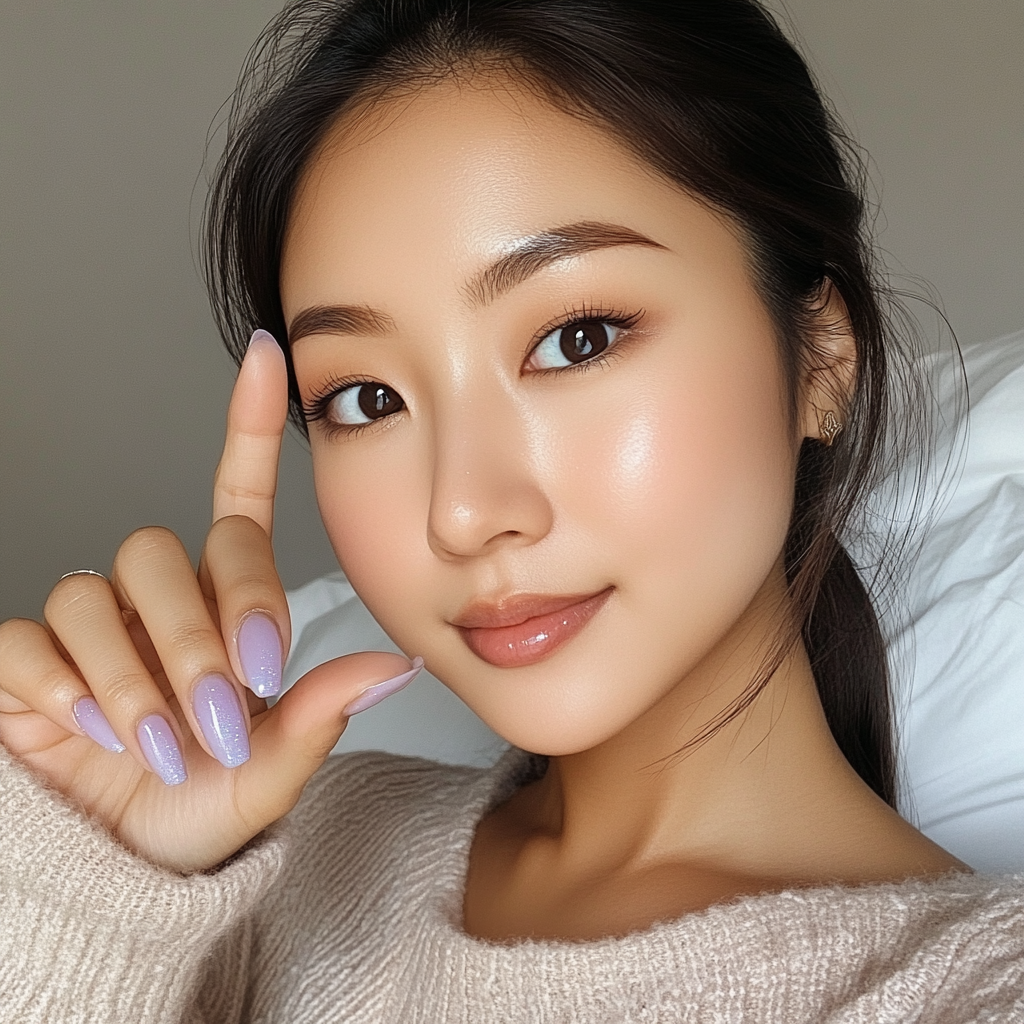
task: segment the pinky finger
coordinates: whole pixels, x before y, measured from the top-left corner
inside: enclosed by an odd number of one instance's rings
[[[14,619],[0,624],[0,715],[13,715],[34,711],[70,734],[84,735],[111,752],[120,753],[125,750],[86,684],[58,651],[50,634],[41,624],[30,620]]]

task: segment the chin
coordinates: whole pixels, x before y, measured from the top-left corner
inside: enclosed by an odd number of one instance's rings
[[[639,695],[641,686],[629,686],[630,671],[625,666],[592,663],[591,659],[553,658],[524,669],[497,669],[472,658],[472,666],[459,657],[457,666],[439,663],[436,675],[447,685],[496,733],[512,745],[534,753],[552,756],[577,754],[600,745],[629,727],[645,710],[644,702],[625,706],[624,695]],[[617,680],[627,683],[613,688],[594,684],[595,680]],[[650,694],[649,704],[657,701],[658,694]]]
[[[488,726],[506,741],[514,746],[533,753],[553,757],[575,755],[597,747],[621,731],[619,726],[601,730],[580,730],[577,723],[564,723],[566,728],[558,728],[563,723],[553,723],[556,728],[538,728],[537,722],[487,722]]]

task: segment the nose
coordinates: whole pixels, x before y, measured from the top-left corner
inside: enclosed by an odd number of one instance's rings
[[[549,534],[553,521],[553,511],[535,455],[538,447],[526,415],[503,395],[493,394],[455,401],[435,422],[435,455],[428,525],[428,542],[433,552],[443,559],[464,558],[491,553],[504,546],[530,546]]]

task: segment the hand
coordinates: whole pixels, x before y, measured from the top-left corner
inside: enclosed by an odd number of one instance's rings
[[[284,592],[276,571],[270,542],[279,455],[287,411],[286,369],[280,348],[266,336],[252,343],[241,368],[229,408],[226,442],[214,485],[214,521],[196,574],[177,536],[162,528],[144,528],[128,537],[117,553],[110,582],[97,575],[71,575],[57,583],[44,608],[45,625],[21,619],[0,624],[0,742],[137,853],[166,868],[187,872],[213,867],[291,809],[344,730],[349,715],[402,685],[402,679],[366,693],[369,688],[419,669],[395,653],[359,653],[336,659],[309,672],[270,710],[264,700],[279,688],[282,653],[290,648],[290,623]]]

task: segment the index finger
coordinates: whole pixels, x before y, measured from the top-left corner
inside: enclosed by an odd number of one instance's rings
[[[224,450],[214,478],[213,522],[230,515],[244,515],[254,520],[271,536],[280,451],[288,410],[287,372],[283,351],[267,331],[256,330],[240,368],[229,405]]]

